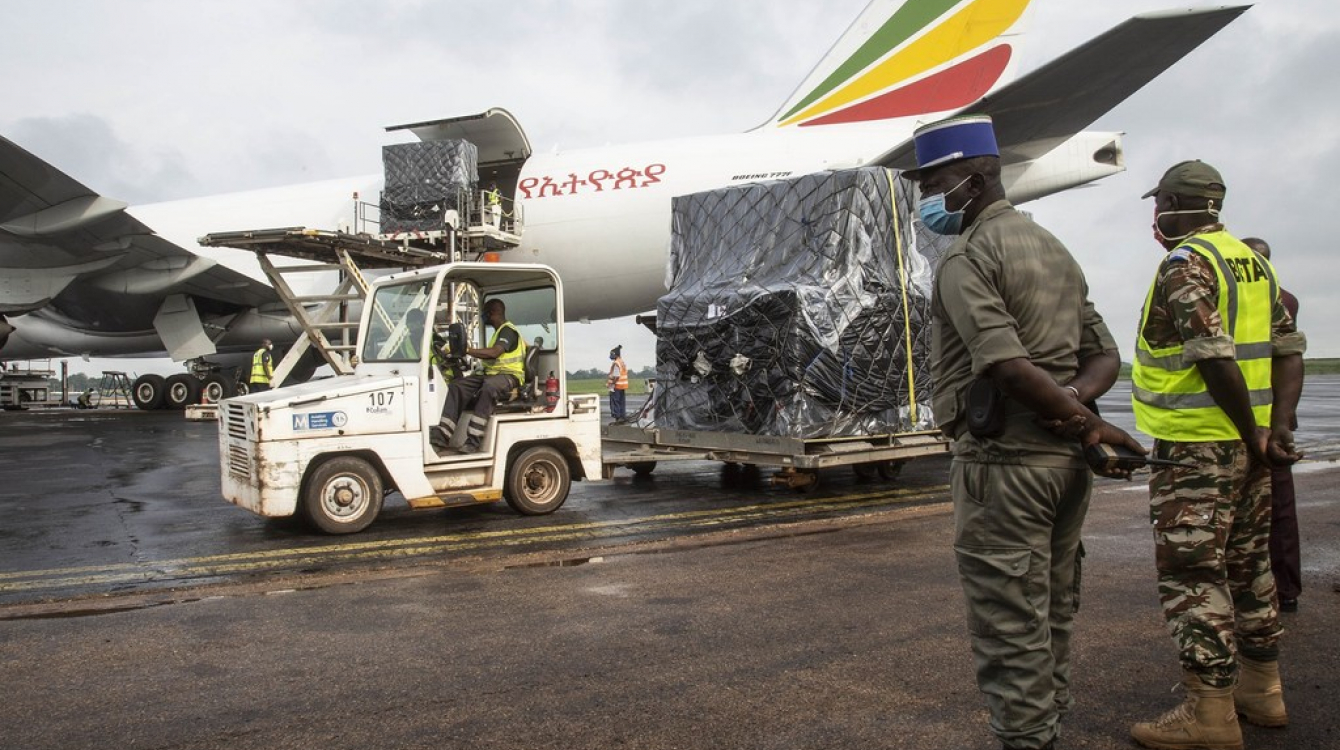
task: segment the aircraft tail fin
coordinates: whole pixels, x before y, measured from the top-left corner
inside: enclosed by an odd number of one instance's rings
[[[963,108],[964,113],[991,115],[1003,162],[1009,164],[1040,157],[1085,128],[1200,45],[1252,6],[1242,5],[1158,12],[1136,16],[1030,73]],[[915,166],[914,144],[908,140],[871,162],[904,170]]]
[[[958,110],[1013,79],[1017,45],[1023,33],[1026,13],[1031,0],[873,0],[771,119],[763,127],[805,127],[917,117]]]

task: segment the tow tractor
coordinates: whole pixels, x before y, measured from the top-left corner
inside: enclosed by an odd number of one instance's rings
[[[522,515],[550,514],[564,504],[572,480],[602,477],[599,396],[566,394],[563,352],[564,295],[557,272],[544,265],[489,262],[456,262],[389,275],[372,282],[361,315],[357,348],[350,373],[222,401],[220,412],[222,495],[235,504],[266,517],[301,516],[319,530],[336,535],[364,530],[379,515],[385,495],[397,489],[415,510],[504,501]],[[462,355],[468,345],[483,347],[482,304],[499,298],[528,345],[524,381],[490,418],[480,453],[440,455],[429,442],[429,428],[438,423],[450,378],[468,364]],[[456,445],[465,439],[465,430],[458,430]]]

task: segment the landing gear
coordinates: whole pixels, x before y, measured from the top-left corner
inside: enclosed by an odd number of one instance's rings
[[[202,382],[195,375],[182,373],[170,376],[166,379],[165,400],[166,407],[175,410],[181,410],[191,405],[198,404],[200,400]]]
[[[203,379],[200,398],[202,403],[217,404],[223,399],[235,395],[232,381],[216,373],[207,376]]]
[[[132,386],[132,398],[137,408],[144,410],[155,410],[163,407],[166,396],[166,381],[164,377],[154,374],[147,374],[137,378]]]

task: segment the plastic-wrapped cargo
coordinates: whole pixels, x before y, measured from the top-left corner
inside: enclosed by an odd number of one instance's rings
[[[459,203],[462,190],[472,190],[478,182],[478,149],[473,143],[463,140],[441,140],[383,146],[384,184],[381,203],[381,227],[383,232],[429,231],[443,228],[445,211],[461,209]]]
[[[875,435],[932,429],[930,367],[930,301],[934,265],[950,242],[914,223],[915,205],[905,182],[881,167],[817,173],[791,179],[748,184],[674,198],[667,292],[657,303],[657,427],[807,438]]]

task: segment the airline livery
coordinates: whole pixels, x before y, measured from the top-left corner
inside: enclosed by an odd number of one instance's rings
[[[911,132],[917,124],[964,111],[994,116],[1009,197],[1017,204],[1117,173],[1124,169],[1120,134],[1082,130],[1245,11],[1247,6],[1172,11],[1135,17],[1020,78],[1015,71],[1030,0],[873,0],[772,118],[746,133],[536,154],[516,120],[505,110],[397,126],[424,140],[464,138],[478,146],[481,184],[493,184],[525,212],[520,246],[504,257],[554,266],[565,280],[569,319],[600,319],[635,314],[652,308],[663,289],[672,197],[735,184],[865,165],[912,166]],[[60,356],[156,356],[237,364],[265,337],[282,346],[295,340],[298,330],[250,252],[198,245],[197,238],[212,232],[271,227],[342,228],[354,218],[351,195],[378,196],[382,175],[138,206],[102,196],[0,136],[0,361]]]

